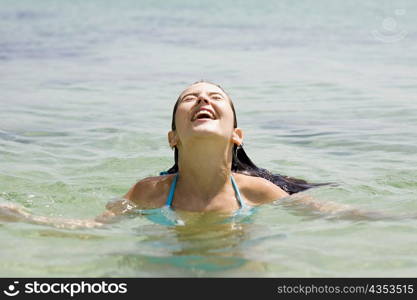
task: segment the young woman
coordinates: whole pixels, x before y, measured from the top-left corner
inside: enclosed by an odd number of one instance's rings
[[[0,205],[0,220],[19,221],[53,225],[59,227],[97,227],[117,219],[116,217],[130,212],[134,209],[149,209],[165,207],[178,211],[235,213],[244,208],[252,207],[286,198],[285,203],[306,207],[323,212],[342,212],[348,215],[361,215],[361,212],[343,205],[323,204],[306,197],[290,199],[289,195],[322,184],[310,184],[305,181],[275,174],[255,166],[243,149],[244,131],[237,126],[236,113],[231,99],[220,86],[204,81],[199,81],[186,88],[180,95],[173,110],[171,131],[168,132],[168,143],[174,151],[175,163],[173,167],[157,176],[143,179],[138,182],[120,199],[107,204],[105,212],[93,220],[58,219],[34,216],[26,212],[20,207],[13,205]]]

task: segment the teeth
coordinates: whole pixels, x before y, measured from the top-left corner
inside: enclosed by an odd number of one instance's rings
[[[196,120],[200,114],[207,114],[209,115],[211,119],[215,119],[214,118],[213,114],[210,111],[204,110],[197,112],[194,116],[193,120]]]

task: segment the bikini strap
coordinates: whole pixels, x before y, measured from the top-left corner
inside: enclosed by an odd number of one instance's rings
[[[170,188],[169,195],[166,202],[166,206],[171,207],[175,190],[177,179],[179,175],[178,172],[175,176]]]
[[[170,188],[169,195],[166,202],[166,206],[171,207],[173,199],[177,181],[179,174],[177,173],[174,178]],[[232,174],[231,176],[231,181],[237,197],[240,207],[241,208],[246,207],[246,205],[245,203],[242,199],[241,195],[234,178]]]
[[[231,179],[233,187],[236,193],[237,198],[240,206],[240,208],[246,207],[246,205],[244,201],[243,201],[238,187],[233,176],[234,175],[231,175]]]

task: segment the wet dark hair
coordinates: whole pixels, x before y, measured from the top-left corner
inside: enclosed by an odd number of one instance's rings
[[[252,176],[264,178],[270,181],[288,193],[292,194],[315,187],[330,184],[328,183],[308,183],[307,181],[278,174],[274,174],[267,170],[256,166],[248,156],[241,145],[237,146],[236,143],[233,147],[233,154],[231,170],[234,172]],[[234,115],[234,128],[237,128],[237,119],[235,109],[232,101],[230,97],[221,86],[205,80],[201,80],[191,84],[193,85],[199,83],[207,83],[218,87],[227,95]],[[178,150],[175,145],[174,155],[175,163],[169,170],[160,173],[161,175],[177,173],[179,169],[178,166]],[[171,127],[172,131],[176,131],[175,116],[177,108],[181,99],[180,95],[173,108],[172,121]]]

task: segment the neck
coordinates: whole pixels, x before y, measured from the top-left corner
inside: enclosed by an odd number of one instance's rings
[[[179,170],[178,189],[183,192],[186,198],[196,201],[204,202],[205,205],[221,192],[233,190],[230,179],[231,174],[232,152],[232,144],[210,140],[201,140],[183,145],[179,151],[179,159],[178,164]]]

